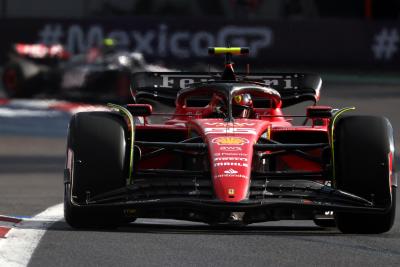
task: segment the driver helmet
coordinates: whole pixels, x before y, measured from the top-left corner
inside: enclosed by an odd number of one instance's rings
[[[250,94],[241,94],[234,96],[232,102],[232,111],[233,117],[242,118],[248,118],[250,117],[253,106],[253,102],[251,97]]]
[[[104,38],[102,44],[102,51],[104,55],[115,53],[117,49],[117,43],[114,39],[110,38]]]

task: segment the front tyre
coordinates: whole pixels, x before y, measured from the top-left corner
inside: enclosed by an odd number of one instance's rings
[[[336,224],[339,230],[344,233],[354,233],[377,234],[389,231],[393,225],[395,216],[396,204],[396,193],[395,188],[392,183],[392,169],[393,164],[392,160],[394,155],[393,146],[393,131],[389,121],[386,118],[373,116],[346,116],[339,119],[335,126],[334,133],[334,143],[335,177],[334,186],[338,189],[357,195],[371,201],[377,206],[386,208],[386,213],[368,214],[363,214],[347,212],[335,212],[335,216]]]
[[[64,195],[64,214],[66,222],[73,227],[79,228],[86,227],[107,227],[114,226],[123,221],[122,210],[98,208],[85,206],[88,197],[93,196],[117,189],[125,186],[128,171],[126,158],[127,154],[126,135],[127,129],[125,121],[120,115],[108,112],[82,112],[73,116],[70,122],[68,135],[67,152],[66,181]]]

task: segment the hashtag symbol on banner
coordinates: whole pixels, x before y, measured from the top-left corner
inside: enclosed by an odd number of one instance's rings
[[[44,27],[39,33],[39,43],[45,44],[47,45],[56,44],[60,44],[60,40],[63,36],[62,26],[59,24],[51,25],[53,24],[48,24],[44,26]]]
[[[374,36],[375,41],[373,45],[372,44],[372,49],[374,53],[376,59],[382,60],[388,60],[392,59],[393,55],[398,51],[399,35],[397,29],[393,28],[389,30],[387,28],[383,28],[379,33]]]

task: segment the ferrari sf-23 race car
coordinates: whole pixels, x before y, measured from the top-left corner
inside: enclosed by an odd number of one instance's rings
[[[394,146],[392,126],[385,117],[351,115],[352,108],[335,109],[315,104],[319,100],[321,79],[318,75],[296,73],[264,74],[234,73],[231,55],[249,53],[247,48],[209,48],[210,54],[226,54],[225,70],[221,73],[191,73],[177,72],[137,73],[133,75],[131,89],[134,99],[133,103],[125,106],[110,104],[111,111],[78,113],[71,118],[68,137],[64,204],[66,221],[73,227],[109,227],[143,218],[167,218],[203,222],[213,225],[227,224],[244,225],[264,221],[308,219],[322,225],[321,220],[333,213],[331,221],[344,233],[382,233],[390,230],[394,222],[397,179],[393,172]],[[282,108],[310,100],[315,103],[307,108],[304,125],[292,125],[291,120],[294,116],[282,114]],[[156,112],[157,104],[174,107],[174,112]]]

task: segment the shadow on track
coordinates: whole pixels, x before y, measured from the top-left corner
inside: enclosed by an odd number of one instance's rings
[[[133,223],[132,224],[118,228],[117,231],[120,232],[147,233],[152,234],[188,234],[223,235],[263,235],[267,236],[276,235],[289,235],[291,236],[296,235],[300,236],[321,235],[333,235],[340,234],[337,232],[332,232],[332,230],[328,228],[323,228],[316,226],[279,226],[257,225],[240,226],[222,225],[218,226],[200,225],[173,225],[157,224]]]
[[[233,226],[229,225],[211,226],[200,223],[194,223],[182,221],[173,221],[177,223],[172,224],[169,222],[164,224],[158,221],[157,223],[152,223],[148,219],[149,223],[131,223],[119,226],[118,228],[102,229],[95,228],[81,229],[73,229],[64,221],[62,220],[54,223],[47,231],[56,231],[91,232],[120,233],[161,234],[172,234],[193,235],[197,234],[208,235],[238,235],[289,236],[329,236],[342,235],[336,228],[323,228],[316,226],[308,226],[284,225],[280,226],[276,225],[264,225],[257,224],[246,226]],[[44,225],[48,225],[53,222],[41,221],[27,221],[23,224],[18,226],[18,228],[25,229],[33,229],[42,230]]]

